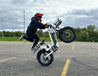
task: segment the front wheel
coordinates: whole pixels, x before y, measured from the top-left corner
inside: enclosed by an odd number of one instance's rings
[[[48,66],[49,65],[53,62],[54,58],[53,54],[50,54],[46,59],[45,56],[50,53],[50,51],[46,51],[43,49],[44,50],[40,50],[37,55],[37,59],[40,64],[44,66]]]
[[[61,29],[60,29],[59,33],[59,37],[61,41],[68,43],[73,42],[71,41],[75,40],[76,36],[75,30],[71,27],[65,27]]]

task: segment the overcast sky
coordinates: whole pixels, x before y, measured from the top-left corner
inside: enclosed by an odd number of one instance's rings
[[[23,12],[25,9],[26,13],[25,12],[26,16],[26,29],[29,24],[31,17],[37,12],[43,13],[44,15],[43,19],[42,17],[43,23],[44,23],[56,21],[54,20],[59,17],[60,18],[61,18],[63,22],[62,25],[63,26],[70,26],[77,27],[77,26],[81,27],[85,27],[91,24],[92,25],[96,25],[98,28],[98,0],[0,0],[0,30],[2,29],[2,25],[3,25],[3,29],[8,30],[22,30],[23,28]]]

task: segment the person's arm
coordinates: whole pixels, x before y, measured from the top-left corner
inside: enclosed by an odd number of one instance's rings
[[[36,26],[37,24],[38,28],[43,29],[47,28],[47,24],[43,24],[39,22],[36,22]]]

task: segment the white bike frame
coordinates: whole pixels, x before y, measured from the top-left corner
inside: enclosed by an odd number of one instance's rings
[[[58,44],[57,36],[56,36],[56,28],[55,27],[49,27],[49,28],[47,28],[49,33],[49,36],[51,41],[51,44],[47,44],[47,43],[45,43],[41,45],[39,43],[38,46],[41,46],[37,49],[37,51],[43,50],[42,49],[45,49],[46,51],[50,51],[50,53],[44,57],[47,58],[49,55],[52,54],[53,52],[55,52],[54,50],[57,50],[59,46]],[[52,46],[56,46],[56,49],[55,49],[55,47]],[[51,36],[51,34],[53,35]],[[52,37],[53,37],[53,38]],[[52,47],[53,47],[53,48]]]

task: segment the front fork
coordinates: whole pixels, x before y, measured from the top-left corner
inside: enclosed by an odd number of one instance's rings
[[[57,45],[53,45],[50,49],[51,52],[44,57],[45,59],[50,55],[58,50],[58,46]]]
[[[46,59],[47,57],[53,53],[58,50],[58,41],[57,40],[56,32],[54,32],[52,33],[52,38],[50,32],[49,32],[49,35],[53,46],[50,48],[49,51],[52,51],[44,57]],[[53,39],[52,39],[53,38]]]

